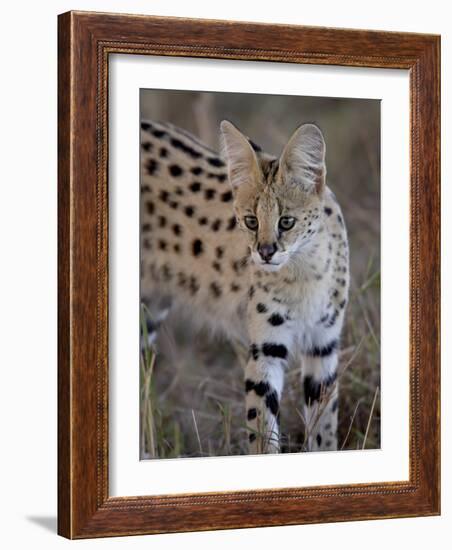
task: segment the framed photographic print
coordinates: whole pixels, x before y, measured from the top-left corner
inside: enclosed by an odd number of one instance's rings
[[[59,16],[59,534],[74,538],[296,524],[439,514],[439,45],[439,36],[81,12],[70,12]]]

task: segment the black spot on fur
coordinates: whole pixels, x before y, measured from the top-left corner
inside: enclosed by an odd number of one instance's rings
[[[217,231],[220,229],[222,223],[220,219],[216,219],[212,224],[211,229],[216,232]]]
[[[178,282],[181,287],[185,287],[186,285],[188,280],[186,275],[182,272],[179,272],[178,275]]]
[[[191,183],[189,187],[190,190],[194,193],[200,192],[201,186],[200,182],[194,181],[196,182]]]
[[[192,217],[194,215],[195,209],[193,206],[186,206],[184,209],[185,214],[189,217]]]
[[[203,226],[208,224],[208,219],[205,217],[200,217],[198,221],[199,225]]]
[[[216,191],[215,189],[209,188],[210,189],[206,189],[204,194],[206,200],[211,200],[215,197]]]
[[[233,196],[231,191],[227,191],[221,195],[221,200],[224,202],[228,202],[232,200]]]
[[[220,286],[216,282],[212,282],[210,285],[210,289],[214,297],[219,298],[222,294],[222,290]]]
[[[247,418],[249,421],[254,420],[257,416],[257,409],[255,408],[249,408],[247,412]]]
[[[179,253],[181,252],[181,249],[180,244],[177,243],[173,245],[173,248],[174,252]]]
[[[237,221],[235,217],[231,217],[228,222],[226,230],[231,231],[236,227],[237,223]]]
[[[280,314],[276,313],[274,313],[268,318],[268,322],[273,326],[279,326],[283,324],[284,323],[284,319]]]
[[[219,174],[208,172],[206,175],[208,179],[217,179],[219,183],[223,183],[226,179],[226,174]]]
[[[248,259],[246,256],[242,258],[234,261],[231,263],[233,269],[237,274],[241,274],[246,266],[248,261]]]
[[[151,133],[157,138],[161,138],[165,136],[167,132],[163,130],[156,129]]]
[[[332,214],[332,209],[328,207],[325,207],[324,210],[325,214],[329,216]]]
[[[161,201],[166,203],[168,201],[169,197],[169,192],[165,190],[161,190],[159,196],[159,197]]]
[[[225,164],[220,158],[216,157],[208,157],[207,160],[209,164],[215,167],[221,167],[225,166]]]
[[[191,168],[191,173],[195,175],[200,175],[203,171],[204,170],[200,167],[196,167],[198,166]]]
[[[219,246],[215,249],[216,256],[219,260],[220,259],[224,256],[224,248],[220,246]]]
[[[257,360],[259,356],[259,349],[257,345],[253,343],[250,347],[250,353],[251,357],[255,360]]]
[[[268,393],[270,389],[270,387],[268,383],[263,381],[257,383],[249,379],[245,379],[245,389],[246,393],[248,393],[253,390],[254,390],[257,395],[261,397],[262,397]]]
[[[340,309],[344,309],[345,306],[347,302],[345,298],[344,300],[342,300],[339,304]]]
[[[252,284],[249,288],[248,292],[248,296],[250,300],[254,297],[255,292],[255,288]]]
[[[327,313],[323,315],[318,322],[318,323],[322,323],[322,324],[326,322],[327,321],[329,317],[329,313]]]
[[[159,153],[161,158],[166,158],[168,155],[168,151],[165,147],[161,147]]]
[[[325,346],[321,347],[319,347],[315,346],[310,349],[306,351],[306,354],[311,356],[314,357],[325,357],[331,355],[336,349],[338,344],[338,340],[334,340]]]
[[[181,150],[182,151],[191,157],[195,159],[201,158],[202,154],[198,151],[197,151],[180,140],[176,138],[172,138],[171,140],[171,144],[177,149]]]
[[[314,380],[313,376],[306,376],[304,379],[304,395],[306,404],[311,403],[319,400],[322,394],[322,392],[334,383],[337,377],[337,373],[333,373],[323,380],[322,382]],[[333,405],[334,408],[334,402]]]
[[[232,292],[238,292],[240,290],[240,286],[239,285],[235,283],[231,283],[231,287],[230,287]]]
[[[222,270],[221,267],[220,263],[216,261],[215,260],[212,264],[213,270],[214,268],[217,272],[221,273]]]
[[[167,222],[166,218],[163,216],[159,216],[158,219],[159,227],[165,227]]]
[[[328,328],[332,327],[335,323],[339,314],[339,312],[336,308],[333,313],[329,318],[325,324],[325,327]]]
[[[141,144],[143,150],[147,151],[148,152],[152,150],[153,146],[151,142],[146,142]]]
[[[178,224],[174,224],[172,227],[173,232],[176,236],[180,236],[182,233],[182,227]]]
[[[152,192],[151,188],[147,185],[141,185],[140,192],[141,194],[145,193],[149,193]]]
[[[265,356],[277,358],[286,359],[288,352],[286,346],[282,344],[268,343],[264,343],[262,347],[262,351]]]
[[[195,257],[200,255],[203,251],[203,244],[201,240],[199,239],[195,239],[192,246],[193,254]]]
[[[279,403],[276,391],[272,391],[266,395],[265,401],[267,408],[271,411],[274,416],[278,416],[279,412]]]
[[[151,126],[150,124],[145,122],[141,122],[141,129],[145,131],[146,131],[150,130]]]
[[[179,205],[180,204],[176,201],[171,201],[170,200],[169,205],[172,209],[177,209]]]
[[[304,379],[304,396],[306,404],[313,403],[319,400],[321,392],[321,384],[313,379],[312,376],[306,376]]]
[[[181,167],[179,165],[173,164],[174,165],[170,165],[169,168],[170,174],[174,177],[178,177],[182,175],[183,171]]]
[[[147,201],[146,204],[147,213],[151,215],[153,214],[155,210],[155,206],[153,202],[151,201]]]
[[[250,433],[249,436],[249,442],[252,443],[256,440],[256,434],[252,433]]]
[[[192,295],[196,294],[200,288],[200,285],[197,280],[194,276],[191,276],[190,278],[189,285],[189,289]]]
[[[343,220],[340,214],[338,214],[337,216],[338,222],[341,224],[339,225],[343,225]]]
[[[265,313],[269,310],[268,309],[266,305],[262,303],[258,303],[256,307],[257,312],[260,313]]]
[[[255,392],[258,396],[262,397],[269,392],[270,388],[269,384],[266,382],[260,381],[262,382],[255,383],[253,388]]]
[[[153,159],[149,159],[147,163],[146,164],[146,169],[148,174],[151,175],[155,174],[158,168],[158,163]]]
[[[321,434],[317,434],[316,439],[317,444],[320,448],[322,441],[322,439]]]
[[[142,227],[142,231],[143,233],[147,232],[150,232],[152,227],[151,224],[147,223],[145,225],[144,223]]]
[[[254,389],[254,382],[251,380],[250,379],[246,379],[245,382],[245,392],[248,393],[252,390]]]
[[[166,250],[167,248],[167,242],[164,240],[159,240],[158,243],[159,249],[162,250]]]

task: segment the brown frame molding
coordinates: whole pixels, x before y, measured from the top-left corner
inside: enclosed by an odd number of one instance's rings
[[[323,28],[81,12],[69,12],[59,16],[58,59],[58,234],[58,425],[58,532],[65,537],[75,538],[297,524],[440,514],[440,383],[439,334],[440,312],[440,37],[431,35]],[[410,71],[411,142],[410,225],[410,481],[400,482],[143,497],[108,497],[108,169],[108,58],[111,53],[180,56],[405,69]]]

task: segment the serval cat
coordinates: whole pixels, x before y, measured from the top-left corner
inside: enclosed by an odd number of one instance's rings
[[[248,351],[244,367],[244,389],[250,453],[280,452],[279,406],[287,363],[295,360],[299,366],[303,390],[302,407],[308,435],[305,448],[311,450],[337,450],[338,386],[337,373],[339,342],[348,297],[349,279],[349,259],[347,233],[342,213],[333,193],[326,185],[325,144],[321,130],[314,124],[302,124],[290,138],[279,157],[267,154],[227,120],[221,123],[222,154],[213,151],[187,132],[167,123],[143,121],[141,125],[141,299],[155,303],[154,297],[166,298],[151,327],[154,331],[170,305],[189,306],[193,320],[222,331],[233,343],[246,346]]]

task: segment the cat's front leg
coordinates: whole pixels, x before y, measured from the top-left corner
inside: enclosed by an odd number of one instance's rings
[[[337,352],[338,341],[334,339],[323,345],[314,346],[305,352],[303,358],[304,415],[305,417],[307,438],[304,445],[308,451],[337,450],[338,446],[337,439],[338,413],[338,391],[337,368],[338,363]]]
[[[284,379],[284,373],[293,343],[293,336],[288,315],[283,306],[272,301],[267,294],[260,300],[255,300],[250,303],[248,314],[249,330],[251,341],[249,357],[245,370],[246,414],[250,454],[273,453],[278,453],[280,449],[279,409]]]

